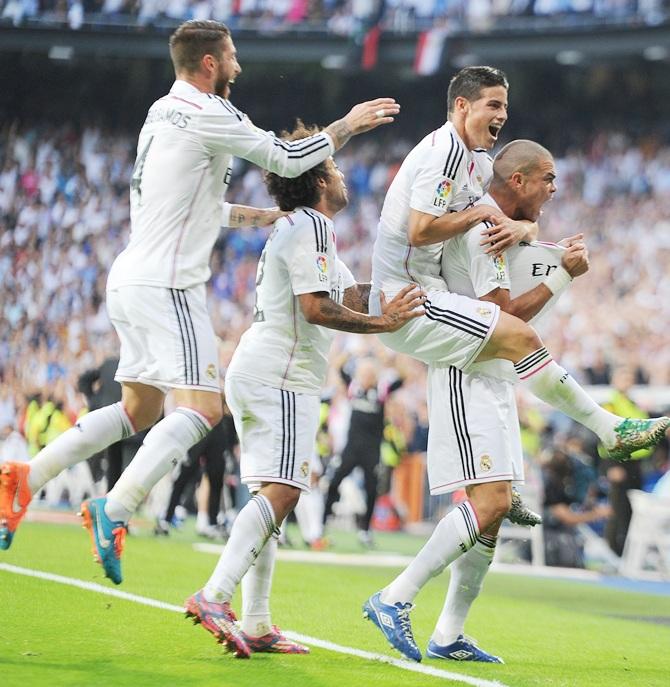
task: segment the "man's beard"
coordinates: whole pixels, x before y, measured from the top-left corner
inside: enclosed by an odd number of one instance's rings
[[[223,98],[227,99],[230,92],[229,83],[228,79],[220,79],[216,81],[214,89],[215,94]]]

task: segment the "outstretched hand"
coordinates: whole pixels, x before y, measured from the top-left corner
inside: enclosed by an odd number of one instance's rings
[[[394,121],[394,116],[400,112],[400,105],[392,98],[378,98],[354,106],[346,116],[330,124],[324,131],[331,136],[336,150],[340,149],[353,136],[371,130],[381,125],[388,124]]]
[[[351,129],[352,135],[359,134],[373,129],[381,125],[394,122],[394,116],[400,112],[400,105],[392,98],[377,98],[377,99],[355,105],[347,115],[343,119]]]
[[[426,300],[426,294],[417,284],[410,284],[402,289],[391,301],[387,302],[384,293],[380,291],[381,318],[384,322],[385,326],[384,331],[392,332],[400,328],[410,320],[417,317],[423,316],[425,313],[424,305]]]

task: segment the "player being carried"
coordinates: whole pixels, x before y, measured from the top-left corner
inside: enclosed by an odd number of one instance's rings
[[[319,422],[320,395],[326,380],[328,353],[335,330],[368,334],[397,330],[408,321],[423,316],[424,294],[414,285],[405,285],[387,305],[382,297],[379,316],[367,315],[370,284],[357,284],[347,267],[338,259],[333,218],[348,202],[343,176],[331,158],[295,179],[284,179],[275,174],[267,174],[267,187],[281,209],[292,213],[277,221],[261,255],[257,272],[254,322],[242,337],[226,373],[225,392],[239,437],[241,452],[241,478],[254,495],[237,517],[221,558],[205,587],[186,600],[186,612],[239,657],[249,657],[251,652],[307,653],[307,649],[285,638],[270,622],[269,598],[279,527],[298,501],[301,491],[308,491],[310,467]],[[243,612],[240,628],[229,603],[240,580],[242,584]],[[300,123],[287,140],[301,139],[312,132]]]
[[[597,433],[613,458],[626,460],[634,450],[658,443],[670,423],[670,418],[635,420],[616,416],[600,408],[565,370],[554,362],[536,332],[526,322],[501,310],[497,302],[481,301],[448,291],[441,273],[442,243],[485,221],[488,225],[481,242],[490,244],[488,251],[498,253],[529,235],[536,226],[509,218],[496,206],[476,202],[482,197],[491,179],[491,161],[485,151],[493,145],[507,117],[507,81],[503,73],[491,67],[470,67],[460,71],[450,82],[448,94],[448,122],[420,142],[407,156],[388,191],[381,214],[373,256],[373,292],[370,299],[370,310],[375,313],[377,292],[382,291],[389,296],[409,283],[417,283],[427,291],[426,318],[416,319],[394,333],[381,335],[382,341],[396,352],[406,353],[431,365],[453,369],[456,376],[476,362],[498,359],[512,361],[517,382],[541,399]],[[422,657],[413,639],[408,617],[411,601],[424,581],[423,572],[403,587],[402,593],[387,588],[367,601],[364,609],[395,647],[417,661]],[[483,526],[476,506],[469,499],[442,519],[425,548],[435,566],[419,566],[423,569],[440,569],[476,544],[478,537],[491,525]],[[557,270],[547,278],[547,287],[554,292],[570,277]],[[503,505],[511,505],[511,492],[506,492]],[[541,194],[542,179],[535,181],[535,191]],[[502,510],[498,501],[494,511]]]

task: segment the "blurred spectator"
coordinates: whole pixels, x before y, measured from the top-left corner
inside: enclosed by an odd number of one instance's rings
[[[357,35],[378,22],[384,30],[401,33],[432,28],[436,22],[446,22],[452,30],[465,30],[480,32],[518,28],[529,30],[553,18],[566,22],[594,25],[616,21],[634,21],[655,25],[667,21],[667,8],[663,0],[641,0],[634,2],[619,0],[448,0],[322,0],[316,3],[305,0],[173,0],[162,2],[155,0],[107,0],[95,2],[72,0],[66,3],[47,0],[0,0],[0,18],[19,26],[27,23],[66,24],[75,31],[87,23],[99,26],[177,24],[187,19],[224,21],[234,27],[264,31],[298,27],[302,25],[342,35]]]
[[[324,526],[332,512],[333,506],[339,499],[339,490],[341,482],[357,467],[362,468],[364,477],[364,487],[366,495],[366,512],[360,520],[358,536],[361,544],[367,547],[373,547],[370,525],[378,492],[380,452],[385,433],[385,406],[390,394],[402,387],[403,381],[401,377],[390,381],[380,379],[380,375],[376,362],[371,359],[356,360],[354,372],[344,364],[339,371],[346,386],[351,406],[351,413],[347,441],[341,456],[341,463],[333,475],[328,490],[323,517]],[[389,429],[387,442],[394,439],[393,432]],[[389,445],[387,452],[389,460],[392,450]],[[396,465],[400,455],[396,455]]]
[[[611,508],[607,505],[600,505],[578,498],[579,483],[578,474],[584,466],[577,459],[560,449],[554,449],[548,461],[543,466],[543,472],[545,496],[544,501],[544,522],[545,560],[547,565],[554,566],[584,568],[583,545],[576,526],[583,523],[591,523],[607,518],[611,515]]]
[[[631,489],[642,489],[642,461],[652,455],[653,449],[644,449],[631,454],[635,460],[621,463],[604,459],[601,466],[609,485],[608,499],[612,510],[612,516],[608,521],[605,531],[605,537],[612,551],[621,557],[632,514],[631,506],[627,493]],[[630,398],[629,392],[635,381],[634,372],[628,367],[619,367],[613,373],[613,390],[604,407],[611,412],[617,414],[625,413],[624,417],[637,418],[646,418],[650,416]]]
[[[119,357],[109,357],[98,367],[86,371],[78,378],[78,388],[86,397],[89,411],[95,410],[117,402],[121,400],[121,386],[114,378],[119,361]],[[123,449],[126,442],[122,440],[111,445],[104,452],[88,459],[95,482],[100,481],[103,471],[106,478],[106,491],[110,490],[115,485],[123,470]]]

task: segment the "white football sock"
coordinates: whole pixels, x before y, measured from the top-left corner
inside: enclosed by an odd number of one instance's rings
[[[553,360],[544,347],[535,351],[513,365],[521,383],[539,398],[591,430],[608,446],[614,445],[615,439],[614,427],[621,421],[620,417],[606,411],[597,404],[566,371]]]
[[[405,570],[381,592],[381,602],[388,604],[412,601],[418,592],[430,578],[439,574],[453,561],[474,546],[479,532],[479,528],[475,511],[469,502],[465,501],[440,520],[430,538]]]
[[[135,430],[120,401],[119,402],[90,412],[81,417],[74,426],[53,440],[31,460],[28,481],[29,488],[33,494],[41,490],[44,485],[65,469],[92,456],[118,441],[134,434]]]
[[[241,580],[242,602],[242,613],[241,628],[244,633],[253,637],[262,637],[272,631],[271,615],[269,602],[278,541],[276,537],[271,536],[256,559]]]
[[[474,547],[453,562],[450,567],[450,578],[447,596],[442,610],[431,638],[435,642],[441,646],[446,646],[456,641],[459,635],[463,634],[465,621],[472,604],[481,591],[484,579],[493,560],[497,538],[486,535],[480,535]]]
[[[276,530],[275,515],[270,501],[261,494],[255,494],[242,509],[235,520],[228,540],[212,575],[203,589],[203,593],[206,600],[219,603],[229,602],[237,586],[261,552],[267,541]]]
[[[314,541],[320,539],[323,535],[323,513],[324,505],[323,496],[318,487],[314,487],[309,493],[302,492],[294,510],[295,517],[304,541],[310,544]]]
[[[178,407],[150,430],[130,464],[124,471],[112,490],[108,494],[105,509],[107,516],[114,521],[127,522],[156,483],[185,457],[191,447],[203,438],[211,430],[211,425],[203,415],[189,408]]]

